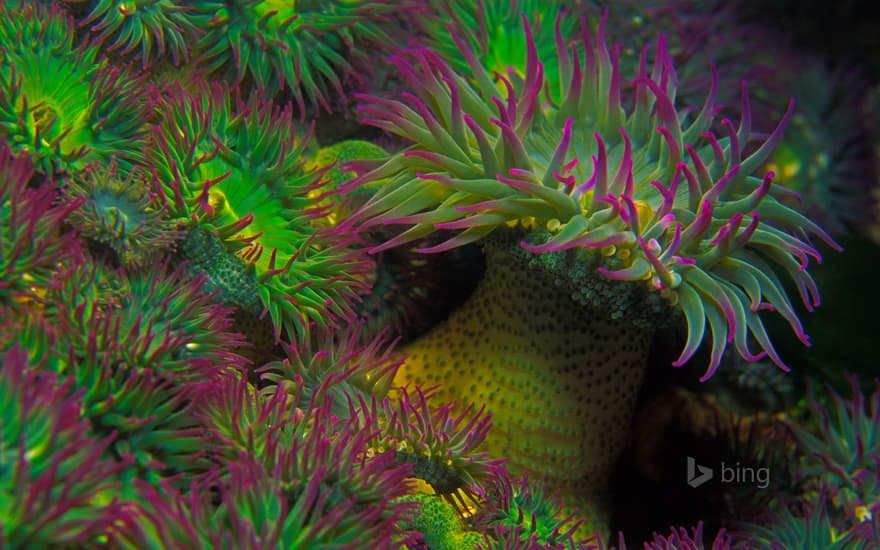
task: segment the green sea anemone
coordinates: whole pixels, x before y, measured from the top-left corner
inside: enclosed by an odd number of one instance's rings
[[[361,334],[363,328],[362,324],[356,324],[340,333],[325,336],[319,343],[313,343],[301,338],[286,348],[286,359],[268,363],[259,369],[261,382],[265,384],[261,391],[271,395],[275,390],[275,386],[284,386],[306,404],[330,379],[329,394],[324,398],[332,401],[332,410],[337,416],[346,417],[350,411],[350,400],[369,402],[374,396],[380,400],[385,398],[392,386],[394,375],[404,360],[404,356],[394,351],[394,342],[389,341],[382,333],[365,341]]]
[[[112,434],[99,439],[91,435],[88,422],[80,417],[81,393],[75,393],[71,380],[60,382],[54,374],[29,364],[27,351],[16,346],[0,355],[0,546],[7,548],[68,547],[93,544],[114,521],[119,513],[119,507],[113,496],[119,484],[114,479],[119,466],[101,456],[114,439]]]
[[[480,529],[504,540],[516,539],[522,547],[563,548],[583,548],[587,541],[576,540],[575,533],[581,522],[563,511],[563,505],[540,480],[529,479],[528,473],[512,479],[504,472],[493,477],[474,520]]]
[[[194,94],[172,86],[159,102],[159,120],[146,155],[156,171],[160,193],[172,219],[188,221],[191,231],[182,246],[186,258],[198,257],[213,284],[221,285],[226,278],[213,264],[231,265],[215,244],[219,238],[228,254],[234,254],[248,266],[245,274],[237,266],[235,280],[247,280],[247,290],[258,288],[261,314],[267,310],[278,339],[283,328],[291,337],[309,333],[311,323],[323,328],[333,326],[341,319],[353,318],[352,305],[365,285],[364,277],[372,264],[359,250],[346,246],[351,239],[338,238],[315,228],[313,218],[323,214],[311,192],[321,184],[322,170],[305,170],[301,156],[308,146],[309,134],[297,134],[290,105],[282,108],[255,98],[246,103],[224,85],[203,83]],[[251,310],[254,306],[252,292],[244,292],[245,304],[234,299],[233,304]],[[232,287],[223,294],[227,297],[243,293]],[[200,243],[212,247],[210,254],[202,254]]]
[[[33,163],[25,156],[15,156],[6,143],[0,143],[0,308],[12,307],[23,302],[31,302],[42,297],[50,286],[60,264],[74,260],[78,254],[78,241],[72,233],[61,232],[63,220],[81,204],[79,200],[57,201],[57,194],[48,181],[36,189],[28,187],[34,175]]]
[[[478,410],[472,405],[457,407],[452,403],[439,404],[417,386],[412,396],[405,388],[399,388],[396,400],[386,399],[381,402],[379,412],[370,412],[367,417],[378,419],[377,441],[373,445],[383,449],[394,449],[398,463],[411,464],[413,476],[425,482],[440,496],[463,514],[476,503],[476,496],[503,461],[489,458],[486,453],[478,450],[492,427],[491,415],[485,413],[485,405]]]
[[[289,88],[303,116],[307,106],[321,107],[331,112],[331,96],[345,96],[343,82],[352,70],[346,55],[359,55],[354,43],[364,39],[379,43],[384,36],[377,19],[397,8],[393,3],[358,0],[337,0],[285,2],[277,0],[202,0],[192,3],[194,20],[205,32],[195,45],[210,71],[220,71],[234,81],[239,82],[249,75],[258,89],[271,96],[283,88]]]
[[[552,58],[560,46],[565,47],[578,32],[578,20],[574,17],[559,17],[560,13],[568,11],[568,2],[556,0],[547,1],[529,0],[459,0],[449,1],[430,0],[431,13],[419,19],[425,35],[424,41],[427,47],[436,52],[459,74],[468,74],[468,61],[461,53],[462,42],[474,54],[487,73],[497,78],[501,96],[505,93],[503,80],[507,80],[518,91],[524,85],[529,47],[528,41],[531,39],[540,59]],[[546,64],[544,73],[546,92],[555,102],[568,92],[562,86],[558,64]],[[521,23],[523,14],[530,21],[532,35],[529,39],[522,31]],[[554,31],[554,22],[562,26]]]
[[[55,4],[48,8],[31,3],[15,11],[0,6],[0,133],[16,149],[33,156],[39,169],[48,174],[81,169],[88,161],[116,159],[126,170],[134,163],[142,160],[148,106],[142,95],[143,78],[129,74],[126,70],[109,65],[105,59],[98,59],[98,48],[86,43],[75,46],[75,23]]]
[[[62,306],[61,310],[62,324],[68,332],[68,338],[79,354],[96,346],[97,352],[115,368],[130,371],[154,369],[178,380],[197,380],[212,377],[224,371],[242,368],[247,362],[233,350],[245,345],[240,335],[231,331],[231,309],[214,303],[202,290],[204,278],[188,279],[181,266],[172,270],[167,260],[142,269],[116,273],[118,289],[106,288],[103,280],[115,276],[96,264],[81,266],[65,280],[60,282],[55,295]]]
[[[181,237],[176,224],[169,220],[157,197],[151,190],[152,183],[143,169],[136,167],[127,174],[121,174],[115,162],[108,165],[93,163],[69,180],[63,189],[63,196],[72,199],[83,197],[83,203],[67,217],[67,222],[79,231],[80,235],[111,248],[123,266],[134,267],[156,259],[159,254],[172,248]]]
[[[262,536],[278,537],[287,546],[318,540],[348,548],[357,541],[367,540],[384,548],[396,530],[397,522],[409,507],[394,500],[407,492],[409,468],[397,464],[393,452],[376,452],[369,446],[375,434],[362,428],[362,422],[355,417],[341,418],[331,413],[332,401],[324,398],[333,382],[329,381],[304,402],[302,398],[304,386],[300,384],[292,395],[284,385],[277,385],[271,394],[257,392],[244,378],[227,377],[210,389],[199,416],[204,419],[219,472],[224,482],[237,489],[224,500],[227,517],[259,519],[255,526],[268,522]]]
[[[486,442],[490,456],[510,457],[513,471],[544,472],[576,501],[597,496],[623,443],[654,330],[682,319],[689,329],[677,366],[688,362],[710,332],[713,351],[703,381],[714,373],[728,344],[750,362],[766,356],[787,370],[765,331],[761,311],[780,313],[804,344],[809,342],[778,274],[791,278],[808,310],[819,304],[817,287],[806,270],[810,258],[821,259],[808,237],[816,236],[835,247],[825,231],[783,202],[792,193],[773,182],[773,174],[754,176],[781,138],[792,104],[777,129],[751,154],[744,153],[753,136],[747,94],[743,94],[743,117],[738,128],[725,119],[723,137],[712,133],[716,78],[701,109],[675,109],[675,72],[661,36],[650,72],[647,47],[633,82],[631,109],[623,106],[617,48],[608,50],[602,22],[594,36],[583,19],[579,45],[558,50],[556,60],[541,58],[524,19],[528,48],[526,76],[520,89],[504,78],[505,97],[467,44],[459,40],[470,75],[458,75],[439,55],[417,47],[393,58],[414,92],[401,101],[364,96],[362,110],[369,124],[411,140],[414,145],[377,163],[351,182],[350,188],[382,179],[382,188],[338,229],[343,232],[385,225],[405,226],[400,234],[371,250],[376,253],[424,238],[440,229],[458,232],[451,239],[421,251],[438,252],[482,241],[488,265],[485,278],[469,300],[440,327],[403,350],[411,357],[398,373],[400,383],[424,384],[429,374],[444,383],[443,398],[487,404],[495,425]],[[538,105],[546,82],[543,65],[557,63],[565,96],[549,106]],[[601,512],[590,516],[601,523]]]
[[[809,407],[811,419],[817,423],[814,427],[791,424],[792,432],[797,441],[800,460],[798,471],[805,484],[815,491],[829,493],[831,498],[828,503],[848,522],[859,523],[866,512],[880,512],[880,498],[876,489],[880,486],[880,407],[880,382],[875,382],[875,388],[872,394],[866,397],[855,376],[850,375],[851,398],[844,399],[828,385],[829,407],[816,398],[812,386],[809,391]]]
[[[161,61],[170,55],[175,66],[188,61],[190,48],[198,34],[196,25],[192,17],[192,7],[179,0],[94,0],[90,13],[79,23],[84,26],[91,25],[90,30],[97,34],[97,41],[106,42],[113,38],[112,43],[107,47],[108,51],[119,50],[121,55],[127,55],[138,50],[144,67],[156,61]]]

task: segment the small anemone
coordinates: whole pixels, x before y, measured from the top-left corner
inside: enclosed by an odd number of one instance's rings
[[[304,116],[307,106],[320,107],[331,112],[331,96],[345,96],[343,81],[353,71],[346,57],[359,54],[354,42],[364,39],[379,43],[385,36],[378,21],[400,7],[392,3],[357,0],[334,0],[286,2],[275,0],[201,0],[192,3],[194,20],[205,32],[196,45],[200,58],[211,71],[221,71],[236,83],[249,76],[258,89],[271,96],[283,88],[289,89],[295,99],[300,111]]]
[[[224,83],[202,83],[197,94],[187,92],[180,87],[171,87],[159,103],[160,121],[154,128],[147,156],[156,173],[160,194],[173,220],[186,220],[191,228],[202,227],[222,242],[227,253],[239,256],[259,290],[260,312],[267,311],[279,339],[283,329],[290,337],[309,333],[312,323],[323,329],[353,317],[352,305],[365,285],[364,279],[372,264],[360,250],[347,246],[351,240],[316,229],[312,221],[324,212],[310,193],[319,187],[324,172],[306,169],[300,157],[308,146],[310,134],[300,135],[295,129],[290,105],[282,108],[255,98],[246,103],[241,100],[237,87],[232,93]],[[209,263],[225,261],[220,253],[203,259]],[[196,234],[207,245],[214,239]]]
[[[138,53],[144,67],[170,56],[175,66],[188,61],[190,46],[198,35],[197,27],[192,15],[192,7],[178,0],[96,0],[87,16],[80,22],[81,26],[90,26],[90,31],[96,33],[98,41],[102,43],[112,40],[111,44],[106,47],[108,51],[117,51],[124,56],[133,53]]]
[[[75,47],[75,24],[57,4],[47,8],[34,3],[13,12],[0,5],[0,40],[4,45],[0,57],[0,133],[14,148],[33,156],[40,170],[47,174],[78,171],[89,161],[108,160],[113,155],[124,169],[143,159],[143,144],[149,107],[142,94],[144,78],[109,64],[106,59],[98,59],[98,48],[85,42]]]
[[[437,406],[428,402],[430,396],[417,387],[413,396],[404,388],[399,388],[397,399],[385,399],[377,405],[375,400],[370,407],[362,405],[363,410],[370,411],[366,417],[376,419],[378,426],[373,446],[379,449],[394,449],[398,463],[411,464],[413,476],[426,482],[438,494],[463,514],[478,501],[476,497],[492,474],[505,460],[489,459],[487,453],[477,450],[484,440],[491,427],[491,414],[485,413],[485,405],[478,410],[472,405],[456,408],[453,402]]]
[[[800,458],[799,474],[812,489],[819,491],[829,491],[834,497],[832,504],[841,509],[844,517],[849,521],[858,522],[866,510],[880,510],[880,499],[876,490],[880,485],[880,398],[880,382],[876,381],[872,395],[866,396],[854,375],[850,375],[851,398],[845,399],[828,385],[829,406],[824,405],[815,395],[814,387],[810,386],[808,394],[809,411],[817,424],[812,428],[791,423],[791,431],[797,441]]]
[[[126,174],[120,172],[116,163],[112,161],[109,165],[93,163],[69,180],[64,187],[62,196],[71,199],[82,197],[85,201],[67,217],[67,223],[78,229],[80,235],[109,247],[113,250],[123,266],[134,267],[148,263],[163,251],[168,251],[181,236],[176,223],[169,220],[157,197],[151,190],[152,183],[143,169],[136,167]]]
[[[56,204],[57,194],[48,181],[36,189],[27,188],[34,175],[33,163],[24,156],[15,157],[5,142],[0,147],[0,306],[8,307],[41,299],[51,285],[60,264],[73,261],[78,255],[78,241],[73,233],[62,231],[63,220],[80,205],[81,200],[65,200]]]
[[[428,47],[439,54],[459,74],[467,74],[469,60],[461,54],[461,42],[464,42],[489,75],[497,75],[500,94],[505,94],[503,80],[509,81],[517,90],[521,88],[525,81],[529,47],[528,40],[532,39],[540,58],[554,57],[557,48],[570,42],[577,33],[577,19],[572,17],[558,17],[561,12],[567,11],[569,2],[530,0],[461,0],[449,1],[430,0],[432,14],[419,18],[425,36],[423,40]],[[561,86],[561,77],[558,64],[545,65],[546,91],[553,100],[559,100],[566,92]],[[521,18],[524,14],[532,24],[530,39],[521,30]],[[561,26],[554,31],[554,21]],[[450,30],[456,35],[450,38]]]
[[[395,500],[407,492],[409,468],[397,464],[392,452],[375,453],[368,445],[375,435],[353,419],[341,419],[331,413],[331,401],[321,398],[328,391],[325,387],[299,408],[302,386],[292,396],[279,384],[271,395],[261,394],[243,378],[228,377],[213,389],[200,415],[205,419],[220,474],[228,487],[235,487],[235,492],[225,492],[218,517],[238,521],[233,518],[268,518],[269,525],[260,536],[273,536],[289,547],[333,541],[341,548],[355,547],[356,541],[368,540],[385,548],[397,530],[397,523],[410,506]]]
[[[107,460],[102,456],[115,437],[112,433],[100,439],[92,436],[88,421],[81,418],[82,394],[76,391],[72,380],[59,381],[53,373],[32,366],[24,349],[17,346],[0,354],[0,463],[0,493],[4,494],[0,502],[0,546],[5,548],[89,546],[117,519],[121,509],[113,497],[119,485],[115,477],[121,465]]]
[[[361,335],[363,324],[355,324],[341,333],[326,336],[317,344],[301,339],[285,348],[287,356],[284,360],[270,362],[259,369],[261,381],[266,384],[261,391],[267,394],[273,393],[276,386],[285,386],[289,391],[298,394],[303,406],[329,381],[327,399],[332,400],[334,414],[344,418],[349,412],[349,401],[363,399],[368,403],[374,395],[379,400],[385,398],[392,386],[397,369],[403,363],[405,356],[394,351],[394,343],[381,333],[365,341]]]
[[[585,548],[586,540],[578,540],[576,534],[581,522],[563,511],[563,505],[543,482],[530,478],[527,473],[511,479],[506,471],[499,471],[491,479],[482,498],[482,503],[474,519],[475,524],[493,537],[509,543],[516,541],[515,547],[570,548]]]

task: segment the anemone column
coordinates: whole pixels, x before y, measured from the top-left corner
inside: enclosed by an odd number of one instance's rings
[[[428,387],[439,383],[438,398],[467,403],[485,403],[493,416],[492,437],[485,442],[489,456],[510,458],[507,467],[512,473],[537,472],[545,474],[550,485],[560,488],[566,503],[586,507],[587,516],[605,524],[608,514],[599,500],[613,463],[626,441],[634,402],[642,381],[652,333],[626,319],[612,319],[610,311],[580,303],[570,282],[543,268],[534,266],[516,249],[495,239],[486,245],[487,273],[469,300],[441,325],[403,350],[410,356],[395,378],[398,383]]]

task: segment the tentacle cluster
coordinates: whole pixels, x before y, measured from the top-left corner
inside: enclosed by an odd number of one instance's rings
[[[137,167],[127,174],[121,173],[116,164],[92,163],[70,180],[63,190],[63,196],[73,199],[81,197],[85,199],[82,205],[71,213],[67,220],[83,236],[110,247],[116,254],[122,265],[129,266],[143,265],[163,251],[169,250],[181,237],[175,223],[168,219],[167,214],[152,191],[152,183],[147,172]]]
[[[0,480],[0,518],[0,547],[68,547],[90,544],[115,521],[121,509],[112,497],[119,484],[114,478],[120,466],[104,459],[101,455],[113,439],[112,435],[99,439],[91,435],[87,420],[80,418],[81,394],[75,393],[71,381],[59,381],[53,373],[39,370],[29,363],[27,351],[16,346],[0,355]]]
[[[175,65],[188,61],[190,45],[198,35],[190,4],[180,0],[96,0],[87,16],[79,24],[83,26],[90,26],[90,30],[96,34],[99,41],[103,42],[112,41],[107,47],[108,51],[118,50],[122,56],[137,52],[144,67],[156,61],[161,61],[170,55]]]
[[[393,59],[414,91],[404,102],[365,96],[362,111],[372,125],[410,139],[415,144],[353,179],[351,187],[381,179],[387,183],[340,229],[367,228],[381,224],[401,224],[409,228],[371,251],[377,252],[422,238],[442,228],[459,232],[454,238],[421,251],[439,252],[482,239],[497,230],[515,229],[523,234],[522,247],[531,254],[561,252],[599,259],[594,276],[646,286],[683,314],[688,326],[687,343],[675,365],[682,365],[694,355],[707,332],[711,331],[712,353],[705,380],[715,371],[729,343],[748,361],[768,356],[780,367],[787,368],[769,340],[759,313],[764,310],[777,311],[805,344],[809,341],[777,273],[783,272],[794,282],[807,310],[819,304],[818,288],[806,270],[810,259],[822,259],[810,235],[837,246],[821,228],[787,204],[792,192],[773,182],[774,175],[753,176],[777,144],[791,114],[792,102],[775,131],[749,155],[753,139],[748,96],[743,84],[743,116],[738,127],[728,120],[720,121],[726,135],[716,136],[711,130],[715,106],[716,78],[701,109],[675,110],[676,75],[661,35],[652,68],[648,69],[648,48],[642,52],[640,67],[632,82],[632,108],[625,108],[621,92],[624,82],[618,66],[618,49],[609,50],[604,39],[604,19],[594,35],[584,19],[578,45],[566,48],[560,36],[556,61],[566,96],[548,109],[538,104],[547,79],[527,21],[523,20],[528,46],[526,79],[520,92],[507,80],[505,99],[469,47],[461,41],[462,55],[468,62],[470,78],[462,77],[437,55],[425,49],[413,49]],[[750,339],[756,340],[763,351],[750,351]]]
[[[76,171],[90,161],[118,158],[120,165],[127,169],[135,162],[143,160],[143,145],[148,107],[143,95],[143,79],[98,58],[98,49],[86,41],[75,46],[75,22],[55,4],[47,8],[36,4],[30,4],[15,10],[0,7],[0,134],[16,148],[32,155],[41,170],[49,175],[59,171]]]
[[[66,200],[56,204],[57,194],[49,181],[35,189],[27,187],[34,175],[34,166],[26,156],[15,157],[6,144],[2,143],[0,147],[0,308],[10,307],[15,304],[40,298],[50,286],[60,263],[75,260],[77,256],[78,241],[72,233],[62,233],[62,225],[66,217],[81,204],[80,200]]]
[[[396,8],[393,3],[356,0],[309,0],[293,2],[274,0],[202,0],[192,3],[195,22],[206,31],[196,45],[210,71],[223,71],[235,81],[240,81],[246,76],[250,76],[258,88],[271,95],[284,88],[289,88],[303,114],[309,105],[331,110],[331,96],[344,96],[343,81],[353,70],[345,55],[358,55],[352,43],[362,38],[381,43],[384,35],[376,19]]]
[[[526,76],[528,44],[521,27],[521,15],[525,14],[531,23],[535,49],[541,57],[554,56],[558,39],[567,44],[577,33],[577,19],[572,17],[556,18],[562,12],[567,11],[566,2],[555,0],[548,1],[528,0],[456,0],[452,2],[431,0],[432,13],[419,19],[426,35],[424,41],[431,50],[437,52],[459,74],[467,73],[469,63],[461,56],[461,44],[466,44],[489,74],[505,78],[519,91]],[[561,89],[559,67],[555,64],[545,65],[546,91],[555,101],[564,96],[566,90]],[[554,20],[560,25],[554,34]],[[504,94],[504,85],[499,82],[501,93]]]
[[[324,328],[353,315],[352,304],[366,284],[365,276],[372,264],[362,252],[347,246],[349,239],[342,239],[317,230],[312,220],[324,213],[312,191],[320,186],[323,170],[306,170],[300,157],[308,144],[310,134],[297,135],[290,106],[282,108],[255,98],[246,103],[224,85],[202,83],[195,95],[175,86],[160,101],[160,121],[155,127],[147,155],[156,172],[160,194],[173,219],[187,220],[190,226],[205,228],[222,241],[227,254],[235,254],[246,263],[258,287],[262,311],[268,311],[278,338],[283,327],[289,335],[307,334],[312,323]],[[226,262],[218,250],[201,261]],[[209,246],[213,239],[191,232],[190,236]],[[184,244],[188,257],[196,253],[190,240]]]

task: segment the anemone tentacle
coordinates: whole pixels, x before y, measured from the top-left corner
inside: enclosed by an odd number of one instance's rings
[[[248,268],[240,278],[259,290],[260,312],[268,312],[278,340],[283,330],[292,337],[309,332],[312,323],[323,329],[354,316],[352,306],[366,283],[365,276],[372,264],[361,251],[350,246],[352,240],[315,227],[313,220],[327,212],[313,192],[321,186],[325,169],[307,169],[301,158],[309,143],[310,131],[301,136],[295,129],[291,106],[280,107],[254,97],[248,102],[241,101],[240,92],[218,83],[202,83],[192,95],[179,86],[169,88],[160,101],[160,117],[146,154],[155,170],[159,193],[173,220],[186,220],[191,230],[183,249],[188,250],[200,242],[209,247],[218,238],[228,254],[236,255]],[[212,265],[228,263],[220,250],[207,255],[192,249],[187,255],[197,254]],[[216,269],[206,270],[215,285],[223,282]],[[237,294],[239,289],[228,289],[227,295]]]

